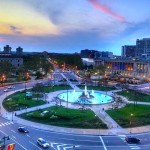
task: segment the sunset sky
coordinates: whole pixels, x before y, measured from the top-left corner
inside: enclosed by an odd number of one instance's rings
[[[35,51],[43,51],[63,53],[70,53],[79,52],[83,49],[90,49],[102,51],[111,51],[115,54],[120,55],[121,53],[121,45],[134,45],[137,39],[150,38],[150,0],[0,0],[0,44],[1,52],[6,44],[10,45],[14,51],[20,45],[24,50],[28,52]]]

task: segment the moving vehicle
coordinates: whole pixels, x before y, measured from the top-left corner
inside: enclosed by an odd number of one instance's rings
[[[44,148],[48,148],[50,146],[49,143],[42,138],[38,138],[37,140],[37,144],[42,147]]]
[[[29,131],[24,127],[20,127],[19,126],[18,131],[24,133],[28,133]]]
[[[126,137],[125,139],[127,143],[140,143],[140,139],[139,139],[135,137]]]

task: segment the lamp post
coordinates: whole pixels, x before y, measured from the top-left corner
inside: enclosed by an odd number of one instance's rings
[[[25,100],[26,98],[26,84],[29,77],[29,74],[28,71],[25,75]]]
[[[67,85],[67,109],[68,107],[68,83]]]
[[[130,117],[130,133],[131,133],[132,121],[133,114],[131,112]]]
[[[13,116],[14,112],[12,110],[12,122],[13,120]]]
[[[10,140],[9,136],[5,136],[2,138],[3,142],[3,148],[5,148],[5,144],[6,140]]]
[[[25,82],[25,101],[26,99],[26,80]]]

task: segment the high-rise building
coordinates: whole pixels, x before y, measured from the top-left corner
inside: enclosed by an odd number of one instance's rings
[[[94,58],[95,57],[95,53],[99,51],[94,50],[90,50],[86,49],[85,50],[81,50],[81,54],[80,52],[81,56],[81,58]]]
[[[11,49],[13,49],[8,45],[4,46],[3,54],[4,53],[11,53]]]
[[[104,51],[99,51],[95,53],[95,57],[96,59],[99,58],[112,58],[113,57],[113,53],[112,52]]]
[[[122,57],[135,57],[136,55],[136,46],[134,45],[125,45],[123,46],[122,47]]]
[[[138,38],[136,41],[136,56],[140,56],[139,57],[144,54],[147,54],[147,56],[150,56],[150,38],[144,38],[140,40]]]

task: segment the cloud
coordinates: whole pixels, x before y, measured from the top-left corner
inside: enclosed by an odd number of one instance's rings
[[[0,37],[0,42],[5,42],[7,40],[2,37]]]
[[[118,20],[121,21],[125,21],[125,18],[112,10],[112,9],[108,7],[108,6],[101,3],[97,0],[87,0],[94,8],[107,14],[112,16]]]
[[[21,30],[20,32],[21,28],[15,27],[17,26],[10,25],[10,29],[13,33],[17,34],[21,34]]]

